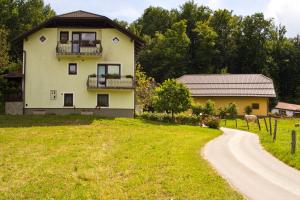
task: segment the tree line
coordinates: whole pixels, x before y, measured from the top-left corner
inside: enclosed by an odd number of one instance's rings
[[[223,9],[213,11],[208,6],[198,5],[192,1],[188,1],[182,5],[177,9],[167,10],[160,7],[150,7],[146,9],[140,18],[130,24],[123,21],[117,21],[142,38],[146,41],[146,46],[139,54],[138,60],[142,68],[149,76],[154,77],[156,81],[161,82],[169,78],[177,78],[184,74],[196,74],[225,73],[238,74],[261,73],[273,79],[277,94],[279,100],[294,103],[300,103],[300,39],[298,35],[293,38],[286,37],[286,28],[282,25],[275,25],[274,20],[265,18],[262,13],[257,13],[247,16],[237,16],[231,11]]]

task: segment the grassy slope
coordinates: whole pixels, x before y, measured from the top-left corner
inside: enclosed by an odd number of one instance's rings
[[[210,168],[209,164],[199,156],[199,151],[204,144],[221,133],[217,130],[188,126],[180,126],[164,124],[158,124],[132,119],[117,119],[113,120],[95,119],[91,117],[71,116],[65,117],[51,116],[37,117],[39,116],[14,117],[0,116],[0,199],[26,199],[30,198],[39,199],[164,199],[241,199],[240,195],[231,189],[227,183]]]
[[[264,120],[260,118],[261,130],[260,132],[256,123],[249,123],[250,131],[258,134],[260,138],[261,143],[265,149],[284,162],[300,170],[300,128],[295,126],[295,124],[300,122],[300,119],[278,119],[277,139],[274,143],[272,138],[268,132],[267,132],[265,127]],[[291,147],[290,142],[291,144],[291,134],[292,130],[295,130],[297,134],[297,147],[295,155],[291,155],[290,151]],[[244,130],[248,130],[247,127],[246,122],[242,120],[238,120],[238,128]],[[231,120],[227,120],[226,127],[235,128],[235,121]],[[272,126],[274,131],[274,118],[272,121]],[[221,125],[225,126],[224,120]],[[269,128],[269,122],[267,118],[267,123]]]

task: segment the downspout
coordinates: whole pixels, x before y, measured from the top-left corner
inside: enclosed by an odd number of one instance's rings
[[[23,50],[23,71],[22,69],[23,73],[22,71],[23,75],[22,84],[23,92],[22,90],[23,104],[23,116],[25,113],[25,105],[26,107],[25,102],[25,81],[26,75],[25,77],[26,71],[26,52],[27,51]]]

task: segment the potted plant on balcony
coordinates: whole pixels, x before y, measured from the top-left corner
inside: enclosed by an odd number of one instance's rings
[[[126,75],[125,77],[129,79],[133,79],[133,76],[131,75]]]

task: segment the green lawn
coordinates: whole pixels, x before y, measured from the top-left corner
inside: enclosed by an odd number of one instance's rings
[[[220,131],[205,128],[148,122],[136,119],[101,119],[85,116],[26,116],[16,117],[0,116],[0,199],[241,199],[242,197],[229,186],[210,166],[200,155],[200,150],[206,142],[220,135]]]
[[[300,123],[300,119],[278,119],[277,139],[274,143],[272,137],[266,130],[264,120],[260,118],[261,130],[260,132],[256,123],[249,123],[250,131],[258,134],[261,142],[265,149],[284,162],[300,170],[300,128],[295,126],[296,123]],[[291,134],[292,130],[295,130],[297,135],[297,139],[296,154],[292,155],[291,153]],[[244,130],[248,130],[246,122],[243,120],[238,120],[238,128]],[[227,120],[226,127],[233,128],[237,127],[234,120]],[[274,131],[274,119],[272,119],[272,126]],[[223,120],[221,125],[225,127],[225,121]],[[267,118],[267,124],[269,128],[269,121]]]

